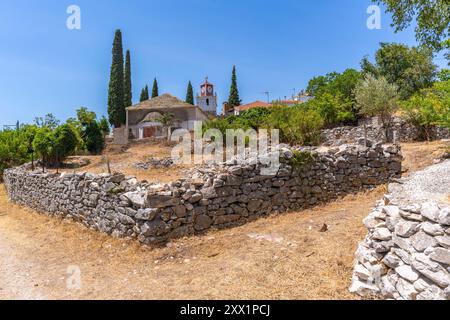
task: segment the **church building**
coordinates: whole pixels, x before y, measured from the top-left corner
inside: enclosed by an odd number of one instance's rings
[[[200,95],[197,95],[197,106],[199,106],[202,110],[210,115],[215,116],[216,116],[218,103],[217,102],[217,94],[214,90],[214,85],[208,82],[208,77],[206,77],[205,82],[201,85],[200,90]]]

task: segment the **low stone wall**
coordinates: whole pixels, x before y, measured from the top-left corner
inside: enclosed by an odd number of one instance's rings
[[[355,145],[336,148],[308,149],[313,160],[294,169],[291,164],[298,152],[288,149],[282,149],[278,173],[269,176],[260,174],[261,164],[231,163],[194,169],[187,179],[181,179],[165,185],[153,184],[120,174],[115,175],[82,173],[60,175],[47,173],[31,172],[22,167],[7,170],[4,176],[8,194],[12,201],[53,215],[70,218],[83,223],[87,226],[115,236],[137,238],[143,243],[147,244],[164,242],[170,239],[203,232],[211,228],[224,228],[243,224],[268,214],[309,207],[385,183],[401,174],[401,151],[397,145],[376,145],[370,148]]]
[[[450,193],[449,176],[450,162],[437,166],[435,175],[423,175],[424,179],[413,178],[402,182],[399,186],[390,185],[391,193],[378,203],[376,207],[363,222],[369,231],[368,235],[358,248],[356,254],[356,264],[354,270],[352,286],[349,290],[363,296],[372,295],[377,295],[387,299],[428,300],[434,299],[445,300],[450,300],[450,203],[443,201]],[[437,188],[442,188],[439,192],[432,191],[434,182]],[[423,183],[427,185],[421,187]]]
[[[324,145],[332,146],[336,146],[347,143],[352,143],[361,142],[365,136],[365,132],[363,124],[364,120],[357,126],[353,126],[339,127],[331,129],[322,130],[322,138],[324,142]],[[392,128],[389,132],[389,137],[390,141],[393,141],[394,135],[398,142],[408,142],[417,141],[421,139],[420,133],[418,129],[401,118],[396,117],[393,120]],[[380,142],[384,142],[386,141],[384,130],[378,118],[371,118],[366,121],[367,139],[371,141]],[[448,128],[438,127],[434,127],[431,132],[431,138],[435,140],[446,139],[450,138],[450,131]]]

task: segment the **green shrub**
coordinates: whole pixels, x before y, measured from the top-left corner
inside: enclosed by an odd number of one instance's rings
[[[289,164],[291,165],[294,170],[300,170],[306,166],[314,161],[314,157],[311,152],[307,151],[302,151],[294,150],[293,153],[293,157],[288,160]]]
[[[250,129],[276,129],[280,130],[280,141],[286,143],[300,145],[317,145],[320,141],[320,133],[324,123],[321,116],[316,110],[312,110],[300,105],[292,107],[279,106],[275,106],[271,108],[256,108],[242,113],[241,116],[230,116],[226,118],[222,118],[214,119],[203,124],[203,132],[212,128],[220,130],[224,136],[227,129],[241,129],[245,130]]]
[[[317,111],[304,108],[301,106],[287,107],[273,107],[271,113],[266,120],[263,127],[270,129],[280,129],[280,141],[286,143],[294,145],[302,145],[307,146],[316,145],[320,143],[321,132],[324,122],[321,116]]]
[[[6,130],[4,131],[0,131],[0,181],[2,180],[2,176],[5,169],[23,164],[30,160],[30,156],[29,151],[26,135],[22,131],[18,130]]]
[[[436,82],[432,88],[424,89],[410,97],[408,100],[400,102],[401,111],[404,118],[419,129],[423,138],[428,140],[431,138],[430,131],[436,125],[450,128],[450,81]]]

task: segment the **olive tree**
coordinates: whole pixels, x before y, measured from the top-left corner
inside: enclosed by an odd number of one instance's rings
[[[390,84],[385,77],[381,77],[377,78],[369,73],[357,86],[355,89],[355,96],[360,115],[368,117],[378,116],[382,123],[384,130],[386,141],[390,141],[389,133],[391,125],[393,113],[396,111],[398,98],[398,87],[394,84]]]

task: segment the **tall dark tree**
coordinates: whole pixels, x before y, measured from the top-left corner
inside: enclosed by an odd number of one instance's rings
[[[126,55],[125,65],[124,84],[124,107],[126,108],[132,105],[132,91],[131,70],[131,65],[130,52],[131,51],[127,50]]]
[[[149,94],[148,85],[147,85],[141,90],[140,101],[141,102],[148,100],[149,100]]]
[[[190,104],[194,105],[194,99],[193,88],[191,82],[189,81],[187,89],[186,98],[186,100],[185,101]]]
[[[124,73],[123,58],[122,35],[120,30],[116,30],[113,44],[112,55],[112,61],[108,94],[108,115],[110,124],[118,127],[125,123],[126,117],[124,105]]]
[[[232,75],[232,80],[231,84],[229,97],[228,101],[228,105],[231,106],[238,106],[242,103],[241,102],[239,95],[237,83],[236,68],[237,67],[233,66]]]
[[[159,96],[158,84],[156,79],[155,77],[153,84],[152,92],[152,96],[150,97],[154,98]]]

